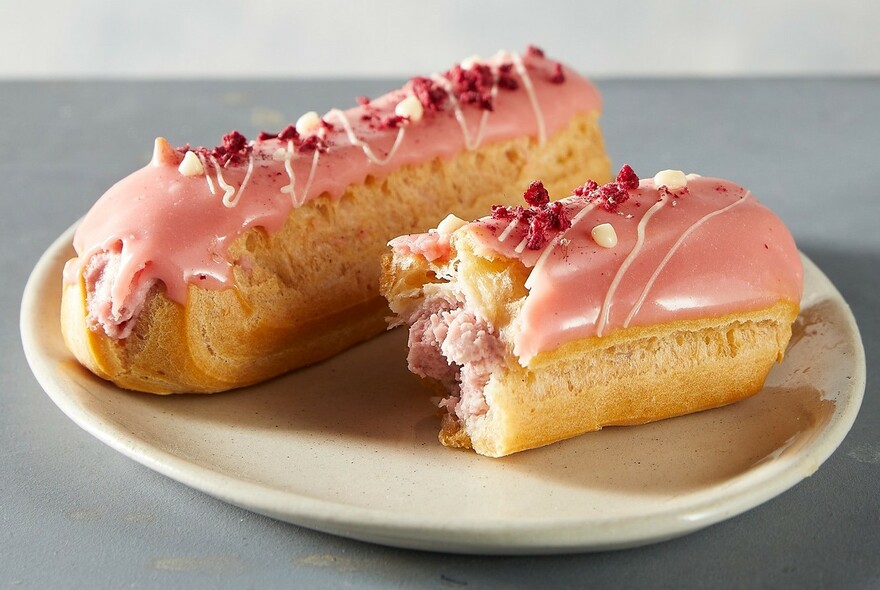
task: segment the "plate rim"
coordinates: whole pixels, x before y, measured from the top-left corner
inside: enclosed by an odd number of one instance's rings
[[[225,502],[296,525],[364,541],[404,548],[475,554],[555,554],[621,548],[648,544],[693,532],[742,513],[780,495],[816,471],[840,445],[854,423],[864,397],[866,368],[863,342],[850,306],[827,276],[805,254],[800,253],[805,269],[817,275],[840,306],[845,332],[851,337],[853,347],[852,364],[854,369],[845,403],[838,405],[822,433],[781,470],[777,464],[773,479],[760,476],[770,465],[759,465],[730,480],[724,495],[705,498],[687,506],[658,511],[645,515],[599,519],[481,520],[478,525],[449,521],[448,515],[429,521],[424,516],[358,506],[303,495],[236,478],[142,442],[119,426],[82,408],[63,389],[62,378],[56,375],[47,359],[42,358],[37,335],[32,328],[41,287],[52,277],[59,281],[58,261],[71,244],[78,221],[54,240],[41,256],[28,278],[22,297],[19,326],[25,355],[33,374],[47,395],[74,423],[106,445],[154,471]],[[697,492],[699,497],[718,485]],[[645,534],[646,529],[660,532]]]

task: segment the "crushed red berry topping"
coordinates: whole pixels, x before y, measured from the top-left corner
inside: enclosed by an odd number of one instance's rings
[[[521,206],[516,206],[512,207],[503,207],[499,209],[493,208],[493,214],[498,214],[498,218],[521,221],[529,221],[534,214],[534,210],[531,208],[525,208]]]
[[[553,231],[560,232],[570,227],[571,223],[561,202],[549,202],[549,194],[540,181],[532,182],[523,194],[524,198],[530,206],[526,208],[521,206],[510,207],[499,205],[492,206],[492,219],[529,223],[526,235],[526,247],[533,250],[541,249],[550,239],[548,234]]]
[[[609,183],[599,188],[599,197],[603,208],[610,212],[616,212],[620,205],[629,199],[629,195],[627,189],[616,183]]]
[[[539,207],[546,205],[549,201],[549,194],[541,181],[534,181],[529,186],[524,193],[523,197],[530,206]]]
[[[572,190],[573,195],[582,197],[587,196],[592,192],[597,190],[599,186],[594,180],[589,180],[583,185]]]
[[[526,55],[530,57],[535,57],[542,58],[546,57],[544,51],[540,48],[536,46],[532,45],[528,45],[526,51]]]
[[[522,210],[522,207],[510,207],[498,204],[491,206],[491,216],[493,219],[504,220],[512,220],[516,215],[516,209]]]
[[[323,153],[329,150],[329,143],[323,138],[317,135],[310,135],[301,142],[298,149],[302,152],[311,152],[315,150]]]
[[[424,77],[416,77],[411,80],[413,94],[418,98],[425,110],[436,112],[443,110],[447,99],[446,91],[432,79]]]
[[[498,84],[500,88],[507,90],[515,90],[519,88],[519,84],[513,75],[513,63],[503,63],[498,68]]]
[[[551,229],[560,230],[564,230],[571,226],[571,222],[564,209],[563,203],[557,201],[548,204],[544,209],[548,216],[548,226]]]
[[[193,150],[189,144],[184,145],[177,149],[184,152],[192,150],[207,158],[212,157],[216,159],[218,164],[225,167],[229,163],[236,164],[240,163],[243,159],[249,155],[252,149],[244,135],[236,131],[232,131],[223,136],[221,144],[211,149],[200,147]]]
[[[565,82],[565,75],[562,66],[561,62],[556,62],[553,67],[553,71],[550,78],[550,82],[556,84],[561,84]]]
[[[563,231],[571,226],[571,222],[565,212],[563,204],[557,201],[557,202],[546,204],[538,209],[537,213],[534,214],[529,221],[529,229],[526,237],[527,241],[526,245],[529,249],[537,250],[543,247],[549,239],[547,234],[551,231]]]
[[[481,110],[490,111],[494,109],[493,88],[511,91],[519,90],[520,84],[516,76],[513,63],[507,62],[493,67],[485,63],[476,63],[466,69],[457,64],[441,75],[449,82],[449,92],[444,84],[427,77],[413,77],[410,82],[411,90],[427,112],[439,112],[446,109],[451,95],[463,106],[472,105]],[[175,149],[180,152],[195,151],[201,156],[215,158],[220,165],[238,164],[251,153],[252,147],[241,133],[233,131],[224,136],[221,144],[211,149],[203,147],[193,148],[188,143]],[[277,134],[261,130],[255,141],[260,142],[276,139],[282,142],[293,142],[300,152],[327,151],[331,144],[326,138],[314,135],[302,139],[293,125],[289,125]],[[394,113],[384,113],[374,107],[369,96],[357,96],[356,101],[364,109],[360,116],[374,130],[398,129],[407,119]],[[555,62],[550,79],[554,84],[566,81],[562,64]],[[545,58],[544,50],[530,44],[526,49],[525,56],[533,58]],[[336,131],[336,126],[322,118],[320,122],[324,132]],[[530,203],[531,208],[544,206]]]
[[[635,189],[639,187],[639,178],[628,164],[624,164],[621,168],[616,178],[616,182],[624,188],[627,189]]]
[[[361,121],[370,121],[377,116],[377,111],[373,105],[371,105],[369,99],[366,97],[358,97],[357,100],[359,104],[362,108],[362,113],[360,117]]]
[[[450,82],[449,93],[442,83],[428,77],[415,77],[410,80],[411,90],[421,103],[426,111],[435,112],[443,111],[447,106],[449,94],[462,105],[472,105],[482,110],[492,111],[494,107],[493,88],[497,85],[498,89],[513,91],[519,89],[520,81],[516,79],[513,62],[506,62],[493,67],[485,63],[475,63],[466,69],[459,64],[454,66],[441,75]],[[550,75],[553,83],[561,83],[565,81],[565,75],[562,65],[557,62]],[[544,52],[539,48],[531,45],[526,48],[526,57],[544,58]],[[362,101],[360,96],[357,101],[364,107],[369,107],[368,101]],[[362,120],[371,120],[371,113],[362,114]]]
[[[546,230],[543,224],[537,223],[538,217],[534,216],[530,221],[526,237],[526,247],[531,250],[540,250],[547,242]]]
[[[493,103],[491,91],[494,83],[494,77],[491,69],[487,64],[473,64],[470,69],[464,69],[459,64],[447,71],[444,75],[452,84],[453,91],[460,103],[477,105],[481,110],[493,111]]]
[[[640,180],[630,166],[624,165],[620,170],[615,181],[599,186],[595,181],[589,180],[583,185],[574,189],[572,193],[576,196],[583,197],[590,201],[597,201],[605,210],[613,213],[617,211],[620,205],[630,198],[629,191],[638,188]]]
[[[298,141],[300,137],[294,125],[291,124],[284,128],[277,136],[280,141],[285,142],[293,140],[294,142]]]
[[[231,153],[244,151],[247,147],[247,138],[239,132],[234,130],[224,136],[221,144],[225,151]]]
[[[372,117],[370,123],[371,127],[382,130],[385,129],[398,129],[407,118],[394,114],[382,117]]]
[[[689,191],[687,187],[683,187],[674,191],[669,189],[667,186],[663,185],[658,188],[658,191],[662,197],[671,198],[681,198],[689,195]],[[675,204],[675,201],[672,202]]]
[[[371,129],[382,130],[395,129],[400,127],[406,119],[394,113],[388,114],[384,114],[368,103],[361,103],[364,108],[360,118],[362,121],[366,121]]]

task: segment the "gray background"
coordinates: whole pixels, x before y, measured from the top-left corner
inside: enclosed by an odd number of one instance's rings
[[[18,315],[24,282],[41,253],[112,183],[149,160],[153,136],[166,134],[173,143],[213,144],[232,127],[248,135],[309,110],[351,105],[356,94],[378,95],[402,80],[298,82],[7,82],[0,85],[0,175],[4,180],[0,232],[3,279],[0,283],[0,586],[41,588],[50,586],[147,587],[433,587],[437,588],[613,586],[631,588],[880,587],[880,407],[877,362],[880,332],[877,304],[880,287],[880,161],[878,157],[880,78],[850,79],[599,80],[606,104],[603,122],[607,145],[616,166],[628,161],[643,176],[666,167],[731,178],[748,187],[788,223],[801,249],[823,269],[851,304],[862,332],[868,360],[868,387],[860,415],[843,445],[815,474],[779,497],[738,517],[683,538],[643,548],[607,553],[543,557],[472,557],[404,551],[342,539],[268,519],[225,504],[157,474],[102,445],[67,419],[42,391],[26,365],[19,338]]]

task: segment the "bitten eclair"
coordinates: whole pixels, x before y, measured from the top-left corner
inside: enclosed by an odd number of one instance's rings
[[[449,216],[434,231],[392,239],[381,286],[399,323],[409,325],[409,368],[443,391],[440,441],[447,446],[472,448],[480,454],[497,457],[551,443],[610,425],[639,424],[728,404],[759,392],[772,365],[783,358],[802,295],[802,267],[793,239],[781,221],[745,189],[729,181],[666,170],[642,181],[625,165],[615,181],[602,185],[591,181],[555,203],[539,181],[527,187],[524,206],[496,205],[489,216],[471,223]]]

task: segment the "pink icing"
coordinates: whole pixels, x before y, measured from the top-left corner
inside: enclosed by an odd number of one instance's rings
[[[487,217],[469,226],[483,248],[523,262],[533,270],[526,284],[530,289],[519,317],[513,351],[524,366],[537,354],[573,340],[611,333],[629,326],[645,326],[679,320],[703,318],[766,308],[782,299],[799,303],[802,291],[802,267],[794,241],[781,221],[742,187],[725,180],[697,177],[688,181],[687,189],[661,195],[651,180],[642,180],[638,189],[629,190],[630,199],[612,213],[577,196],[563,199],[569,217],[576,220],[572,227],[537,251],[521,247],[528,226],[515,222],[503,241],[499,241],[512,222]],[[610,249],[601,246],[591,237],[591,229],[602,223],[613,224],[619,243]],[[397,242],[396,248],[418,251],[418,242]],[[644,233],[642,245],[636,249],[640,224]],[[586,206],[586,213],[576,218]]]
[[[337,110],[324,116],[335,129],[322,132],[331,147],[314,158],[315,152],[295,152],[289,160],[289,170],[283,158],[288,142],[270,139],[253,144],[252,155],[220,168],[204,158],[206,175],[187,177],[179,173],[176,164],[154,162],[115,184],[93,207],[76,232],[73,244],[80,258],[67,266],[64,280],[74,284],[93,257],[102,253],[119,253],[120,263],[106,266],[116,273],[102,289],[104,299],[91,307],[107,310],[97,323],[110,323],[143,303],[130,301],[132,293],[145,293],[143,286],[162,282],[170,299],[184,303],[188,284],[220,289],[229,283],[231,263],[226,257],[228,245],[248,228],[260,226],[273,233],[282,226],[291,209],[320,195],[339,197],[350,184],[363,182],[369,175],[380,178],[405,165],[423,163],[434,158],[450,158],[466,148],[466,138],[456,114],[463,118],[468,130],[470,149],[478,136],[481,145],[525,135],[540,136],[558,131],[576,114],[600,109],[600,97],[592,84],[565,67],[565,83],[553,83],[555,62],[531,54],[521,57],[525,75],[514,71],[521,88],[496,92],[491,113],[470,105],[433,112],[426,110],[421,121],[405,122],[400,129],[377,129],[361,118],[367,111],[393,114],[395,107],[407,94],[410,85],[343,113],[357,139],[368,145],[374,157],[368,157],[362,145],[354,145]],[[520,58],[514,54],[500,54],[487,62],[494,67]],[[236,190],[230,200],[235,206],[223,205],[224,184]]]

